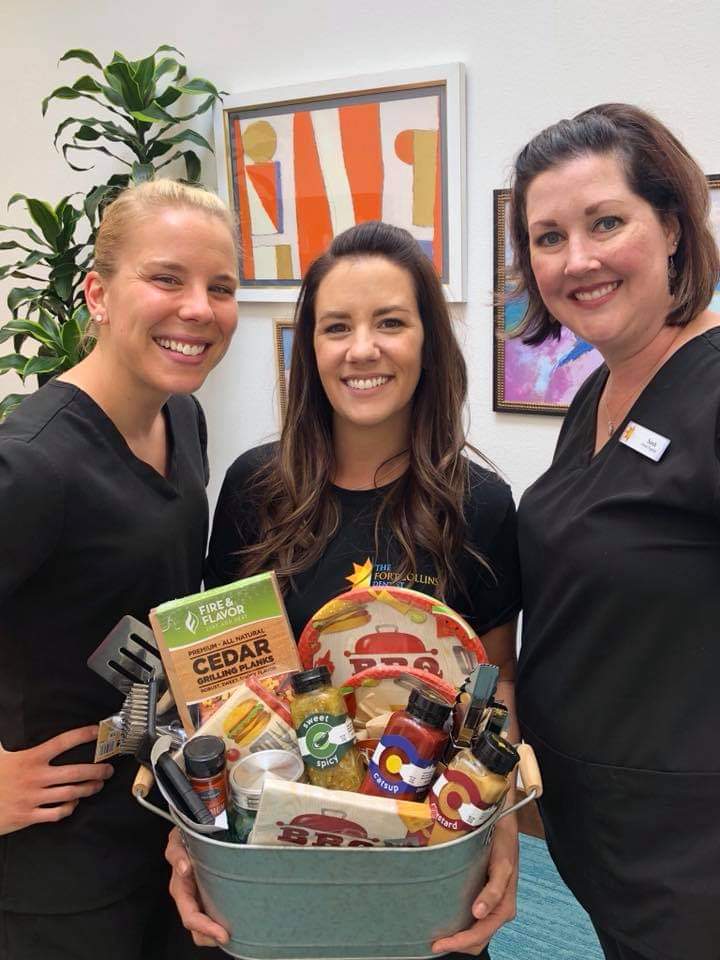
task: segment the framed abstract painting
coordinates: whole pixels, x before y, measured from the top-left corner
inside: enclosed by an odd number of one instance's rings
[[[281,424],[284,420],[287,407],[289,381],[293,339],[294,335],[294,324],[292,320],[275,319],[274,324],[274,334],[277,375],[278,404]]]
[[[452,302],[465,299],[465,116],[464,71],[460,63],[228,95],[214,117],[219,190],[238,216],[241,248],[239,300],[287,302],[295,301],[301,280],[309,264],[328,247],[334,236],[360,222],[382,219],[410,230],[434,265]]]
[[[550,339],[535,347],[524,344],[521,338],[512,338],[525,313],[526,303],[524,299],[504,300],[511,290],[512,250],[508,231],[506,227],[510,195],[509,190],[494,190],[494,410],[538,414],[564,415],[580,385],[602,362],[602,356],[590,345],[564,328],[559,340]],[[720,176],[708,176],[711,204],[711,221],[717,241],[720,246]],[[709,308],[720,313],[720,282]]]

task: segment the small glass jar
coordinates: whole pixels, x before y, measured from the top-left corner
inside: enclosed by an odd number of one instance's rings
[[[290,708],[298,739],[298,744],[310,784],[336,790],[358,791],[365,777],[365,769],[356,743],[353,725],[347,713],[345,702],[340,690],[330,685],[330,671],[323,665],[293,675],[291,679],[294,695]]]
[[[198,794],[213,817],[217,817],[226,809],[227,801],[225,744],[222,738],[210,735],[202,735],[189,739],[183,747],[183,755],[186,773],[194,791]]]
[[[254,825],[265,779],[269,774],[275,779],[283,779],[296,782],[302,778],[304,767],[301,757],[295,752],[280,750],[266,750],[252,753],[235,764],[229,775],[230,802],[228,808],[228,841],[242,844],[246,843]]]

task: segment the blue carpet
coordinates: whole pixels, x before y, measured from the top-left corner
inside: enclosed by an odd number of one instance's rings
[[[529,836],[520,836],[520,874],[516,920],[502,928],[490,943],[491,960],[603,960],[603,955],[587,915],[561,880],[549,855],[544,841]]]

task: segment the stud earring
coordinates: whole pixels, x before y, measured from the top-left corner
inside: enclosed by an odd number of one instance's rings
[[[98,314],[94,316],[94,321],[96,325],[102,325],[105,321],[102,315]]]

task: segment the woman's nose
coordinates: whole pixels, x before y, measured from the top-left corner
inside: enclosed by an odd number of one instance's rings
[[[352,333],[347,352],[347,359],[352,362],[359,362],[377,359],[380,351],[375,338],[372,332],[361,329],[357,329]]]
[[[578,235],[569,237],[566,249],[566,261],[564,271],[566,275],[575,276],[581,276],[592,270],[598,269],[601,265],[593,241],[585,236]]]
[[[179,316],[181,320],[185,320],[189,322],[208,322],[214,319],[214,313],[205,284],[193,286],[189,285],[186,288],[182,303],[179,309]]]

